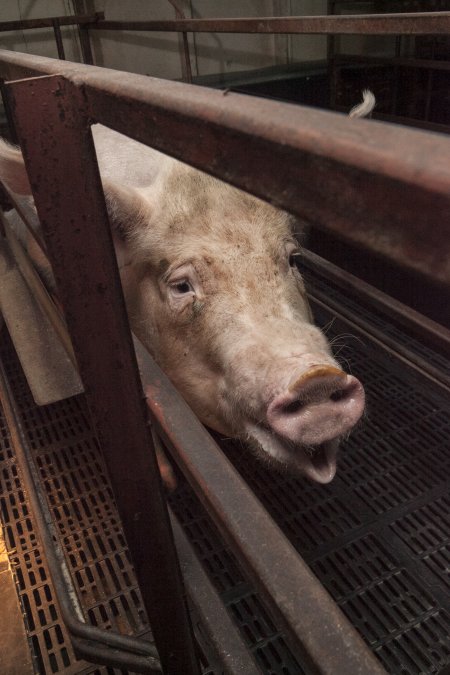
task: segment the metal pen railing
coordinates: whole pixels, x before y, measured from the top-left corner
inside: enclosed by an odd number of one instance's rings
[[[444,283],[450,279],[448,256],[443,254],[448,243],[450,206],[450,141],[419,132],[363,121],[356,123],[338,115],[129,74],[0,51],[0,74],[4,79],[33,192],[87,396],[99,436],[145,604],[165,673],[198,673],[177,560],[146,419],[146,411],[120,285],[90,127],[96,121],[177,158],[356,242],[382,231],[378,246],[386,256],[399,256],[402,262]],[[222,455],[216,451],[214,443],[153,363],[149,361],[150,408],[153,422],[200,499],[257,587],[263,591],[291,643],[315,672],[340,675],[384,672],[364,643]],[[262,550],[257,542],[277,541],[273,551]],[[238,519],[244,503],[249,522]],[[30,104],[46,113],[29,115]],[[189,141],[201,130],[202,144]]]

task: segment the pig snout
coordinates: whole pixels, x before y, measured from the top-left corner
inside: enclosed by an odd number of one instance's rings
[[[271,429],[284,438],[304,446],[315,446],[345,435],[356,423],[364,411],[364,390],[359,380],[331,365],[317,365],[311,367],[305,373],[293,377],[286,390],[273,399],[267,408],[267,421]]]

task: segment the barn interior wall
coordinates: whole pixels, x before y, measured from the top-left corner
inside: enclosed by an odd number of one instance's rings
[[[325,60],[327,52],[327,36],[220,34],[189,34],[192,71],[195,76],[223,74],[293,63]],[[124,31],[90,31],[96,65],[170,79],[182,78],[182,72],[179,46],[180,36],[173,33],[156,33]],[[104,11],[107,19],[126,20],[173,19],[176,13],[168,0],[78,0],[9,0],[0,4],[0,21],[6,21],[98,11]],[[221,17],[320,15],[327,13],[327,0],[230,0],[226,3],[221,0],[178,0],[187,16],[192,18]],[[0,34],[0,43],[3,48],[53,57],[58,57],[52,29],[35,29]],[[342,50],[351,53],[392,54],[394,44],[392,38],[346,36],[339,40]],[[67,60],[80,60],[80,47],[75,27],[66,27],[62,30]]]
[[[221,74],[300,61],[320,60],[326,58],[326,38],[319,36],[305,36],[226,34],[189,34],[193,75]],[[154,33],[123,31],[90,32],[96,65],[176,80],[182,77],[178,35],[171,33]],[[5,21],[71,14],[84,11],[104,11],[107,19],[114,20],[174,19],[174,10],[168,0],[127,0],[41,0],[10,0],[0,3],[0,21]],[[219,0],[180,0],[187,17],[239,17],[252,16],[315,15],[326,13],[326,0],[229,0],[226,4]],[[17,31],[0,34],[0,41],[3,48],[53,57],[58,57],[52,29],[36,29],[31,31]],[[62,28],[66,57],[70,60],[80,61],[80,49],[75,27]]]

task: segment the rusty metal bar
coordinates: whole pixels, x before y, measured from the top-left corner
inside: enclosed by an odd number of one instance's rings
[[[104,12],[97,12],[91,15],[78,15],[62,16],[42,18],[28,19],[9,21],[0,21],[0,32],[20,30],[27,30],[39,28],[53,28],[55,24],[59,26],[74,25],[83,25],[92,24],[104,18]]]
[[[163,80],[74,64],[0,50],[0,75],[22,77],[29,74],[62,73],[81,89],[91,118],[292,212],[313,225],[332,231],[345,240],[366,247],[403,267],[421,274],[429,280],[446,285],[450,284],[450,257],[447,250],[450,237],[450,139],[411,129],[364,120],[352,120],[334,113]],[[201,137],[202,143],[191,143],[192,136]]]
[[[261,673],[232,620],[227,610],[198,559],[192,546],[173,512],[169,509],[172,526],[183,575],[190,600],[200,616],[202,631],[207,634],[208,646],[212,646],[217,656],[226,675],[257,675]]]
[[[324,675],[382,675],[385,671],[331,598],[266,512],[263,507],[161,370],[139,342],[135,340],[142,377],[148,396],[147,402],[155,425],[164,442],[223,536],[238,558],[246,573],[268,602],[276,619],[296,653],[301,653],[314,673]]]
[[[183,586],[150,433],[145,421],[145,407],[132,345],[90,128],[90,119],[82,91],[60,76],[24,80],[6,85],[36,204],[90,407],[99,437],[144,601],[165,673],[172,675],[180,673],[199,675]],[[40,114],[38,101],[44,106],[45,114]],[[34,115],[28,114],[33,101]]]
[[[53,19],[52,22],[55,40],[56,42],[58,54],[58,58],[65,61],[65,54],[63,42],[62,40],[61,29],[60,25],[57,19]]]
[[[291,17],[276,17],[166,20],[144,21],[99,21],[91,27],[98,30],[110,30],[183,32],[250,33],[318,34],[422,35],[427,34],[448,34],[450,30],[450,12],[424,12],[420,13],[403,13]]]

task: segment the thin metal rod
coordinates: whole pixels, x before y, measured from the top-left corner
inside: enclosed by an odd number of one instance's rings
[[[95,22],[104,18],[104,12],[97,12],[91,15],[81,15],[61,16],[44,18],[28,19],[9,21],[0,21],[0,32],[14,31],[19,30],[29,30],[39,28],[54,27],[55,23],[60,26],[73,25],[79,25],[94,24]]]
[[[60,76],[24,80],[7,85],[34,198],[71,336],[87,398],[99,438],[143,598],[165,674],[199,675],[183,586],[152,441],[146,421],[146,412],[133,349],[90,128],[90,120],[81,91]],[[45,115],[29,115],[30,101],[41,101],[45,106]]]
[[[172,526],[185,582],[191,603],[196,607],[201,619],[202,633],[208,637],[208,645],[213,647],[226,675],[257,675],[261,673],[226,609],[223,603],[198,559],[192,546],[173,512],[169,509]]]
[[[84,64],[93,64],[93,57],[90,39],[89,30],[90,24],[86,24],[84,25],[79,25],[77,30],[79,36],[82,60]]]
[[[446,34],[450,33],[450,12],[424,12],[420,13],[403,13],[290,17],[275,17],[165,20],[145,21],[100,21],[92,25],[93,30],[125,30],[177,32],[256,33],[314,34],[405,35]]]
[[[58,55],[59,59],[65,60],[65,54],[63,42],[62,40],[61,29],[60,25],[57,19],[53,19],[52,22],[55,39],[57,47]]]
[[[180,54],[182,66],[183,75],[185,82],[192,83],[192,74],[190,58],[188,36],[187,38],[187,34],[184,30],[181,37],[182,43],[182,51],[183,57],[181,57],[181,49]],[[176,20],[183,19],[184,21],[185,17],[178,0],[167,0],[172,6],[175,10]]]

